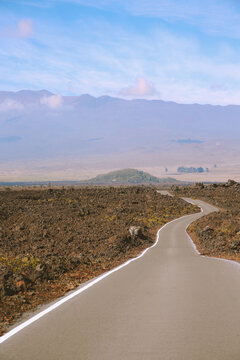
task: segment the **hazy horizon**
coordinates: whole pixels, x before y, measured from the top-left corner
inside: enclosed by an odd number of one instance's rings
[[[174,175],[178,166],[202,166],[212,170],[203,179],[222,179],[230,176],[240,180],[240,87],[239,83],[240,65],[238,54],[240,46],[240,4],[234,1],[202,1],[192,0],[190,4],[184,0],[155,1],[135,0],[126,1],[114,0],[1,0],[0,8],[0,180],[82,179],[119,168],[134,168],[146,170],[157,176],[166,176],[165,167]]]
[[[103,96],[99,97],[93,97],[89,95],[74,96],[62,96],[53,94],[47,90],[37,91],[24,90],[17,92],[0,92],[1,135],[0,140],[0,181],[37,180],[81,180],[112,170],[123,168],[136,168],[146,170],[157,176],[166,176],[165,167],[169,168],[169,173],[187,180],[192,178],[196,179],[196,175],[177,175],[177,167],[182,166],[202,166],[211,169],[210,174],[204,174],[203,178],[217,180],[220,175],[220,169],[232,163],[234,169],[238,168],[239,154],[239,139],[238,135],[240,128],[238,121],[240,114],[240,106],[230,106],[226,107],[209,105],[181,104],[159,100],[154,101],[137,99],[131,100]],[[213,167],[218,164],[218,170]]]

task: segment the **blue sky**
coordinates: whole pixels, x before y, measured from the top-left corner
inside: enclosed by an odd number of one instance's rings
[[[77,95],[88,93],[95,96],[108,95],[129,98],[161,99],[187,103],[240,104],[240,1],[235,0],[82,0],[0,0],[0,90],[45,89],[64,95]]]

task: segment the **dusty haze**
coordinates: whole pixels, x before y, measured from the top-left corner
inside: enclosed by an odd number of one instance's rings
[[[24,90],[17,92],[0,92],[0,121],[1,125],[0,144],[0,181],[47,180],[76,180],[85,179],[107,171],[129,167],[141,169],[162,177],[171,175],[181,180],[206,181],[226,181],[229,177],[240,181],[239,151],[240,125],[240,106],[221,106],[190,104],[180,104],[158,100],[126,100],[104,96],[96,98],[89,95],[73,96],[63,96],[51,93],[45,90],[37,91]],[[210,173],[177,175],[177,166],[196,166],[209,167]],[[168,167],[168,174],[164,169]]]

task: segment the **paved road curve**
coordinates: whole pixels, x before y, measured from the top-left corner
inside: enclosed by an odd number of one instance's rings
[[[240,360],[240,266],[232,262],[202,257],[197,254],[185,231],[186,225],[203,214],[195,214],[180,219],[169,224],[160,232],[158,244],[141,258],[109,276],[24,329],[4,342],[0,346],[0,360],[62,360],[192,360]],[[214,210],[212,206],[197,201],[203,208],[205,214]]]

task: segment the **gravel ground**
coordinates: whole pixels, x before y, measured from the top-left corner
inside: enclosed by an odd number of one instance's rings
[[[59,189],[9,190],[0,191],[0,310],[1,316],[0,333],[4,333],[9,325],[19,318],[23,313],[60,296],[84,282],[122,263],[128,259],[135,256],[155,241],[157,229],[169,221],[185,214],[198,211],[198,209],[180,199],[162,195],[156,192],[155,188],[140,186],[130,187],[95,187]]]
[[[189,228],[189,233],[196,243],[200,253],[210,256],[225,258],[240,262],[240,184],[230,179],[227,183],[219,184],[204,185],[200,183],[194,186],[182,187],[172,187],[172,192],[178,196],[185,196],[204,200],[218,207],[220,211],[203,217],[192,224]]]

